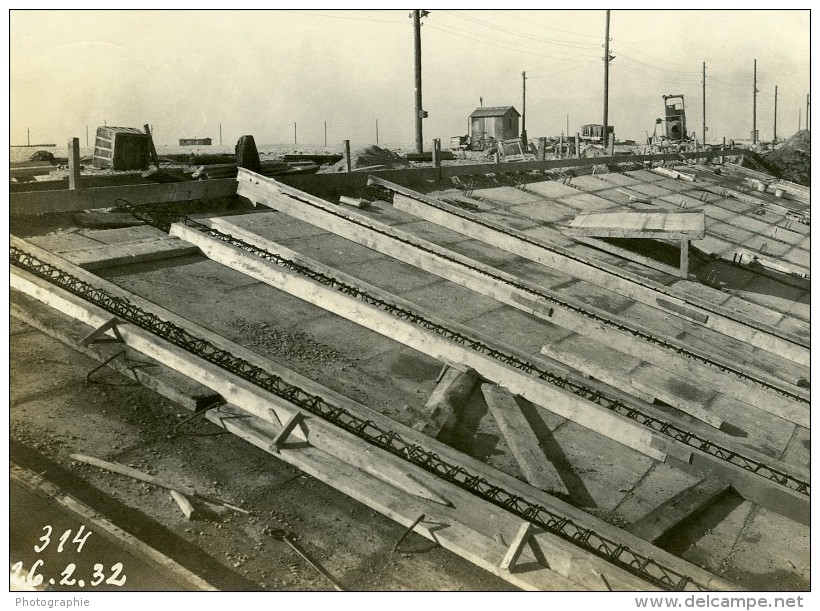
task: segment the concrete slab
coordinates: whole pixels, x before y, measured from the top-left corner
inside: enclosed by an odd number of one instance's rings
[[[640,169],[638,170],[631,170],[625,173],[628,176],[633,177],[642,182],[654,182],[659,181],[664,179],[666,177],[644,169]]]
[[[561,198],[559,202],[582,212],[593,212],[611,209],[615,207],[614,203],[600,194],[597,195],[589,193],[576,193],[576,194]],[[621,196],[626,200],[629,199],[624,196]]]
[[[809,528],[763,508],[756,508],[752,513],[731,553],[731,562],[723,576],[753,590],[778,591],[810,591],[810,535]],[[761,549],[767,550],[765,554],[761,554]]]
[[[670,403],[663,396],[668,395],[677,397],[681,400],[701,407],[706,411],[715,413],[706,406],[717,397],[718,393],[717,389],[705,385],[677,375],[671,371],[666,371],[649,363],[645,363],[631,373],[631,377],[636,381],[639,387],[654,391],[658,393],[655,398],[659,398],[665,402]]]
[[[626,186],[640,182],[637,178],[624,174],[612,172],[614,173],[603,173],[595,176],[602,180],[620,186]]]
[[[325,231],[311,224],[301,221],[281,212],[275,211],[269,211],[256,214],[234,215],[226,218],[232,223],[270,239],[277,241],[288,239],[319,235],[325,233]]]
[[[781,283],[767,276],[758,275],[748,284],[741,289],[737,291],[737,295],[745,300],[753,302],[779,312],[789,312],[801,298],[805,299],[804,306],[808,307],[808,292],[802,289]]]
[[[419,288],[405,293],[403,298],[418,304],[427,310],[442,318],[459,322],[470,320],[504,308],[500,302],[455,284],[447,282],[446,284],[438,283]]]
[[[540,222],[529,217],[508,209],[498,208],[492,212],[482,212],[478,218],[484,220],[522,231],[540,226]]]
[[[728,211],[748,216],[751,212],[757,208],[755,205],[731,198],[720,198],[712,201],[713,205],[714,205]]]
[[[525,186],[525,190],[544,197],[556,199],[576,194],[579,192],[571,186],[566,185],[559,181],[544,181],[530,183]]]
[[[725,301],[723,305],[728,308],[760,322],[774,326],[779,322],[782,317],[781,313],[765,307],[754,304],[737,297],[732,296]]]
[[[796,425],[787,421],[775,417],[748,404],[722,394],[713,399],[708,406],[709,410],[723,418],[726,424],[725,431],[733,437],[736,441],[756,450],[762,454],[775,458],[782,456],[792,437]]]
[[[668,209],[680,209],[684,210],[691,209],[702,209],[706,210],[708,207],[702,200],[698,198],[697,194],[673,193],[673,194],[652,198],[653,203]]]
[[[612,313],[616,314],[622,311],[634,303],[634,300],[620,295],[584,281],[577,281],[570,284],[560,287],[557,292],[561,294],[565,294],[575,298],[583,302]]]
[[[377,259],[384,256],[378,252],[347,239],[339,237],[335,234],[323,233],[325,234],[304,237],[277,240],[285,246],[330,266],[338,267],[340,260],[348,264],[361,263],[367,261]]]
[[[356,277],[398,295],[426,286],[438,283],[445,282],[442,278],[413,266],[388,257],[384,257],[356,264],[349,273]]]
[[[782,224],[770,227],[769,235],[771,235],[773,239],[795,246],[801,246],[805,248],[807,246],[808,236],[804,234],[787,229],[786,230]]]
[[[588,430],[571,421],[554,432],[554,438],[572,468],[572,474],[577,482],[570,490],[577,504],[592,509],[594,514],[609,513],[621,502],[626,491],[633,489],[653,463],[652,459],[613,441],[599,436],[591,445]]]
[[[616,517],[618,523],[627,526],[635,522],[676,494],[690,487],[698,481],[696,477],[662,463],[656,463],[626,496],[613,512]]]
[[[616,376],[628,377],[632,371],[636,370],[642,363],[641,359],[631,356],[620,351],[615,347],[602,344],[583,336],[572,334],[552,344],[550,349],[557,354],[570,354],[573,358],[605,370]]]
[[[703,239],[692,241],[691,245],[708,254],[721,255],[727,252],[734,251],[736,245],[723,239],[716,237],[712,234],[707,234]]]
[[[707,216],[712,218],[719,219],[729,222],[732,219],[740,216],[738,212],[732,210],[728,210],[719,206],[708,204],[702,206]]]
[[[668,178],[662,178],[662,179],[652,184],[669,190],[676,193],[682,193],[693,190],[693,185],[690,181]],[[681,168],[680,171],[688,173],[690,172],[690,168]]]
[[[571,248],[578,244],[569,237],[562,235],[557,228],[546,225],[538,225],[538,226],[522,230],[523,233],[548,243],[553,244],[567,248]]]
[[[501,204],[510,205],[514,205],[533,202],[543,201],[543,198],[537,194],[514,188],[514,187],[505,186],[486,189],[481,189],[473,191],[473,196],[475,196]]]
[[[529,260],[515,261],[499,266],[499,269],[536,285],[547,288],[551,288],[557,286],[566,284],[572,278],[565,273]]]
[[[779,458],[783,461],[789,463],[803,465],[809,465],[811,461],[810,437],[811,437],[810,431],[806,427],[796,426],[792,437],[783,454]]]
[[[808,327],[803,328],[805,323],[809,322],[810,316],[810,291],[806,291],[801,294],[799,299],[794,301],[792,307],[785,313],[791,318],[797,318],[801,320],[792,322],[794,324],[802,329],[801,333],[808,332]],[[784,324],[782,320],[780,324]]]
[[[780,256],[784,260],[793,263],[808,271],[810,266],[810,255],[809,251],[801,247],[795,246]]]
[[[611,188],[611,183],[608,182],[596,176],[588,175],[589,174],[572,177],[570,184],[574,187],[579,188],[590,193],[596,193],[602,190],[606,190]]]
[[[72,232],[56,232],[40,236],[32,236],[27,239],[36,245],[56,254],[92,248],[96,248],[101,246],[102,242],[81,234]]]
[[[755,235],[751,232],[743,229],[724,224],[719,224],[714,226],[710,227],[709,235],[718,239],[723,240],[735,246],[743,245]]]
[[[417,219],[411,215],[396,209],[390,203],[378,200],[373,202],[370,207],[362,209],[355,209],[356,212],[383,224],[394,226],[413,222]],[[340,206],[341,209],[352,209],[348,206]]]
[[[401,230],[437,244],[443,245],[447,245],[467,239],[463,234],[448,229],[436,224],[421,220],[414,220],[415,221],[394,225],[397,229]],[[417,217],[411,217],[413,219]]]
[[[471,239],[467,239],[459,242],[446,245],[450,250],[493,267],[498,267],[502,265],[510,265],[514,267],[515,263],[523,262],[525,259],[478,240]]]
[[[774,259],[780,259],[793,248],[789,245],[778,242],[766,236],[756,235],[750,237],[740,242],[745,250],[756,252],[760,252],[761,256]],[[808,262],[808,252],[796,250],[796,255],[800,260],[804,255],[806,263]]]
[[[515,213],[539,221],[549,223],[559,223],[564,222],[574,217],[577,213],[574,208],[552,201],[547,201],[542,200],[532,203],[527,203],[515,206],[510,210]]]
[[[772,231],[772,227],[771,223],[752,216],[736,215],[726,220],[727,224],[754,232],[754,233],[766,235]]]
[[[540,349],[542,345],[557,342],[574,333],[554,324],[508,306],[502,308],[471,319],[469,323],[470,327],[499,342],[511,346],[524,353],[540,356]]]
[[[125,243],[144,241],[151,241],[167,237],[166,233],[154,227],[146,225],[132,227],[107,229],[80,229],[77,233],[83,235],[100,242],[113,245]]]
[[[658,541],[668,551],[680,555],[685,559],[719,575],[724,571],[726,565],[731,561],[732,543],[738,539],[745,523],[756,505],[742,500],[735,494],[729,494],[720,502],[716,503],[687,528],[675,530],[673,541]]]
[[[658,198],[665,195],[669,195],[671,191],[653,184],[640,183],[631,186],[630,190],[643,194],[652,198]]]

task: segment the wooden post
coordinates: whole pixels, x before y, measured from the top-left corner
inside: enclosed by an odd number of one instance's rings
[[[546,157],[546,137],[539,137],[538,142],[538,161],[545,161]]]
[[[726,139],[724,135],[721,151],[721,164],[725,164],[725,157]]]
[[[581,158],[580,145],[580,133],[576,132],[575,139],[576,154],[575,155],[576,158],[579,159]]]
[[[688,278],[688,258],[689,240],[688,236],[681,237],[680,269],[680,276],[685,279]]]
[[[564,134],[562,133],[559,140],[559,143],[558,158],[561,159],[563,158]]]
[[[346,172],[351,172],[352,170],[350,151],[350,140],[343,140],[344,147],[343,156],[344,156]]]
[[[75,137],[68,140],[69,181],[69,189],[76,189],[80,188],[80,162],[79,139]]]
[[[440,139],[436,138],[437,139],[433,139],[432,148],[432,159],[434,167],[441,167],[440,150]]]
[[[144,130],[147,135],[149,135],[149,148],[152,159],[157,169],[161,168],[160,167],[158,157],[153,139],[152,132],[148,123],[144,125]]]

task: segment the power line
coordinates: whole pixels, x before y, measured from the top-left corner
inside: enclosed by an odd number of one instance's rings
[[[540,29],[546,29],[569,34],[575,37],[585,37],[598,39],[599,37],[596,35],[575,31],[556,28],[539,23],[537,26]],[[526,23],[533,26],[533,21],[514,16],[509,13],[518,12],[518,10],[494,10],[492,11],[503,15],[522,23]],[[542,10],[537,12],[543,12]]]
[[[445,12],[463,19],[468,20],[488,28],[500,31],[547,44],[551,44],[567,48],[580,49],[597,47],[597,45],[593,43],[575,42],[548,38],[532,35],[513,29],[501,26],[467,15],[460,11],[444,10]]]
[[[337,14],[344,11],[333,11],[334,14],[323,13],[314,11],[292,9],[287,12],[298,13],[314,16],[337,19],[383,23],[396,24],[394,25],[404,24],[404,21],[393,20],[377,19],[366,17],[357,17]],[[389,12],[387,11],[378,11],[381,12]]]

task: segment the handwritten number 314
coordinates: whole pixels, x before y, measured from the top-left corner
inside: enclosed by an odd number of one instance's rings
[[[39,554],[43,552],[50,543],[53,530],[49,524],[43,527],[44,534],[39,540],[43,544],[34,546],[34,551]],[[80,553],[88,537],[93,533],[89,530],[83,535],[85,528],[82,524],[71,542],[77,544],[77,552]],[[71,535],[71,529],[67,529],[60,537],[57,552],[62,552],[65,544]]]

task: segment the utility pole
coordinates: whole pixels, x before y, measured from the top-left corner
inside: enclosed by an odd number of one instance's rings
[[[222,133],[222,125],[223,124],[219,123],[219,138],[220,144],[221,146],[223,142]]]
[[[753,94],[753,120],[752,139],[752,143],[757,144],[756,114],[756,95],[758,92],[756,85],[757,80],[756,77],[756,58],[754,61]]]
[[[324,147],[327,148],[327,123],[328,122],[324,121]]]
[[[379,144],[379,132],[378,119],[376,119],[375,122],[376,140],[376,144]]]
[[[89,132],[88,125],[86,125],[86,142],[87,148],[89,145]]]
[[[570,134],[569,131],[569,116],[567,113],[566,118],[566,133],[568,139]]]
[[[810,130],[810,94],[807,94],[806,99],[806,131]]]
[[[27,145],[30,146],[30,128],[27,128]]]
[[[610,10],[606,10],[605,42],[604,47],[604,95],[603,118],[603,126],[602,143],[605,150],[608,145],[608,103],[609,81],[609,64],[612,58],[610,55],[609,46],[610,36],[609,38],[610,28]]]
[[[294,145],[298,144],[297,143],[297,124],[298,123],[294,122]]]
[[[523,89],[522,98],[522,121],[521,140],[525,148],[527,147],[526,117],[526,73],[524,70],[522,73],[522,85]]]
[[[706,133],[707,129],[706,124],[706,65],[704,60],[703,65],[702,90],[702,106],[703,110],[702,135],[702,141],[705,146],[706,140]]]
[[[778,87],[776,84],[775,88],[774,103],[774,111],[773,134],[773,140],[776,145],[777,141],[777,105],[778,91]]]
[[[415,80],[415,111],[416,153],[423,153],[423,136],[422,119],[427,117],[427,113],[422,108],[422,73],[421,50],[421,19],[427,15],[428,11],[413,10],[412,14],[414,30]]]
[[[798,110],[798,131],[801,131],[802,123],[802,108],[799,107]]]

